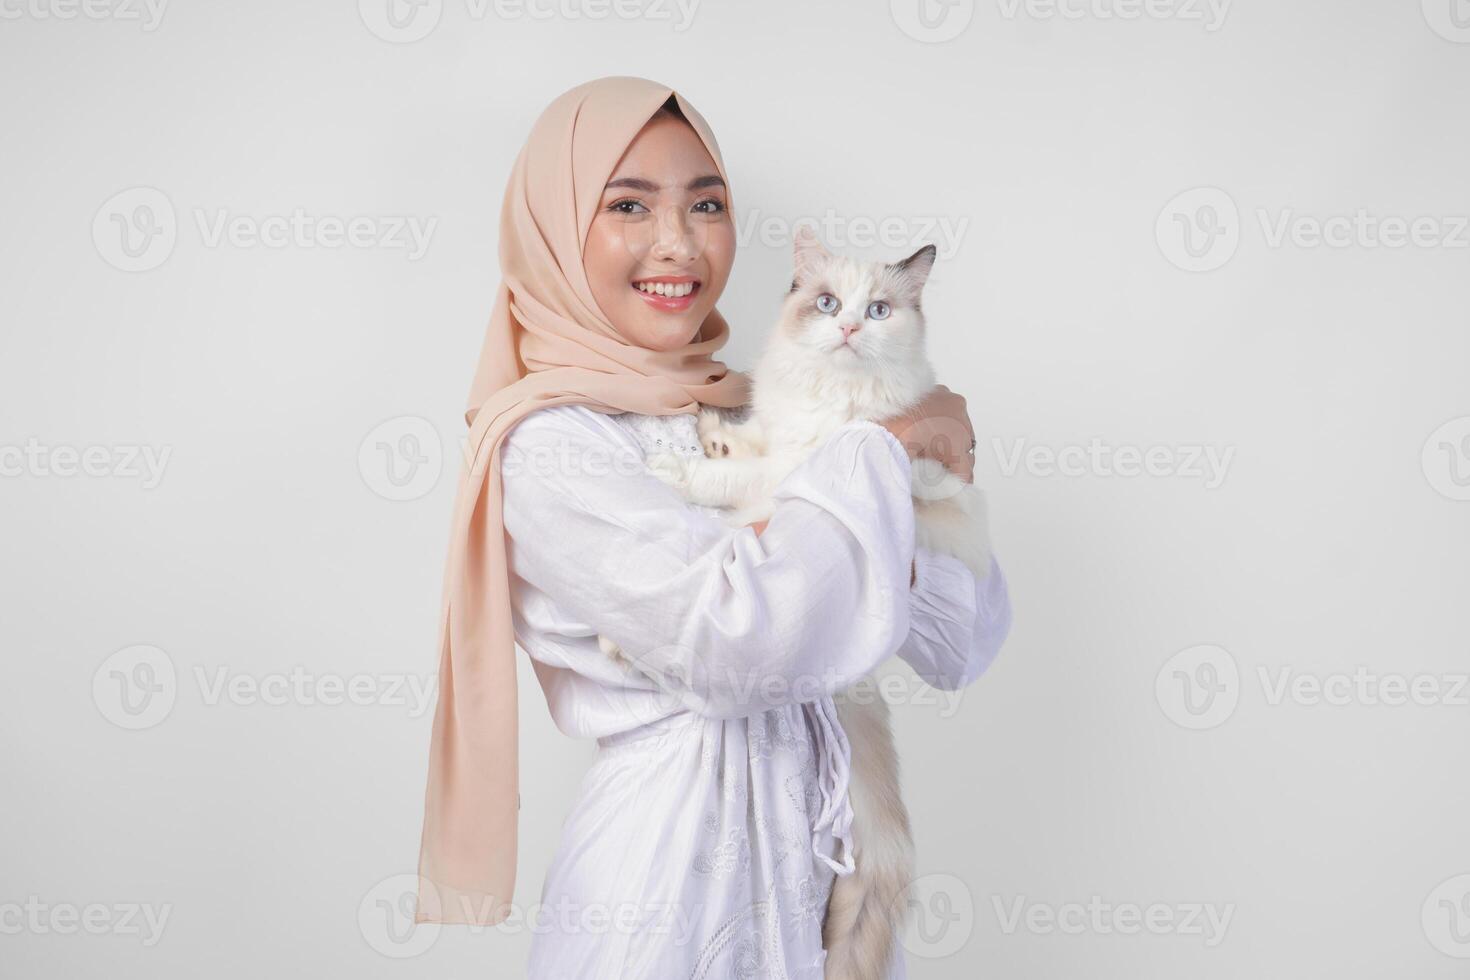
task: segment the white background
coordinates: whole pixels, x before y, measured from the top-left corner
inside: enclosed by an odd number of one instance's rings
[[[720,137],[745,238],[722,308],[735,330],[727,361],[748,368],[789,278],[789,223],[831,215],[830,245],[890,259],[953,231],[925,298],[941,380],[968,396],[1017,624],[996,665],[957,706],[903,704],[896,710],[929,932],[908,942],[914,978],[1461,978],[1470,966],[1470,785],[1465,775],[1470,518],[1470,247],[1469,6],[1463,0],[1239,2],[1222,10],[1187,1],[926,2],[927,29],[913,4],[702,1],[691,12],[644,2],[642,16],[434,0],[391,28],[385,1],[169,3],[156,21],[144,7],[0,0],[0,555],[4,804],[0,808],[0,972],[9,977],[517,977],[528,930],[403,932],[404,882],[417,857],[430,711],[406,686],[428,681],[463,405],[495,284],[497,211],[509,166],[532,120],[558,92],[600,74],[643,74],[681,89]],[[519,903],[533,904],[589,748],[554,731],[530,670],[522,670],[523,798]],[[221,217],[247,228],[299,211],[315,222],[367,218],[367,246],[213,238]],[[1358,671],[1436,691],[1429,704],[1375,704],[1372,682],[1329,705],[1275,686]],[[1075,453],[1096,441],[1104,449],[1162,447],[1158,474],[1128,476],[1087,460],[1063,473],[1027,451]],[[1165,907],[1178,928],[1155,935],[1115,912],[1066,918],[1086,903]],[[380,238],[398,216],[433,226],[422,256]],[[310,682],[271,705],[244,686],[296,672]],[[1185,466],[1195,449],[1231,454],[1219,481]],[[169,454],[158,480],[125,461],[131,446]],[[1193,904],[1230,912],[1223,936],[1186,919]],[[365,685],[367,704],[321,704],[332,683]],[[863,247],[863,224],[888,218],[899,240]],[[92,474],[70,474],[67,449],[93,450]],[[1420,217],[1422,244],[1383,245]],[[169,917],[151,937],[138,907]],[[1313,222],[1347,236],[1314,245]]]

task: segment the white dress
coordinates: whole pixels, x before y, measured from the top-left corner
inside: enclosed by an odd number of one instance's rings
[[[599,742],[546,877],[526,976],[536,980],[822,980],[821,924],[833,877],[850,871],[847,782],[851,755],[830,697],[897,652],[929,683],[949,690],[969,684],[990,664],[1010,626],[1010,605],[998,566],[981,582],[957,559],[915,547],[908,458],[896,437],[871,421],[848,422],[781,484],[773,517],[762,534],[726,526],[714,511],[688,504],[641,465],[652,450],[701,454],[692,416],[606,415],[572,404],[537,410],[517,424],[501,447],[516,640],[529,654],[559,730]],[[630,664],[600,651],[599,633],[617,642]],[[900,949],[889,976],[906,976]]]

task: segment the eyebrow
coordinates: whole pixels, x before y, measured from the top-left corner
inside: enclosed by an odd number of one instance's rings
[[[661,187],[653,182],[643,178],[635,177],[625,177],[611,180],[607,183],[605,189],[626,188],[652,193],[659,191]],[[686,190],[693,191],[713,187],[725,188],[725,182],[719,175],[711,174],[698,177],[690,181],[686,186]]]

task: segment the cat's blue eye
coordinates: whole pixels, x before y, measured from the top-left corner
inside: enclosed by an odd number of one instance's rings
[[[874,320],[882,320],[888,318],[891,312],[890,306],[886,303],[882,301],[875,301],[869,304],[866,313],[867,317]]]
[[[835,313],[840,307],[840,303],[835,296],[829,293],[823,293],[816,298],[816,308],[822,313],[830,315]]]

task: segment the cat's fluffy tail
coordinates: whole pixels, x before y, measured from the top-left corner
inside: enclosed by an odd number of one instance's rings
[[[854,817],[852,832],[855,872],[835,878],[822,930],[827,956],[824,972],[825,980],[886,980],[907,911],[907,889],[913,877],[915,859],[908,813],[899,792],[898,759],[889,724],[889,709],[871,677],[865,677],[835,698],[840,722],[850,742],[852,763],[850,787]]]

